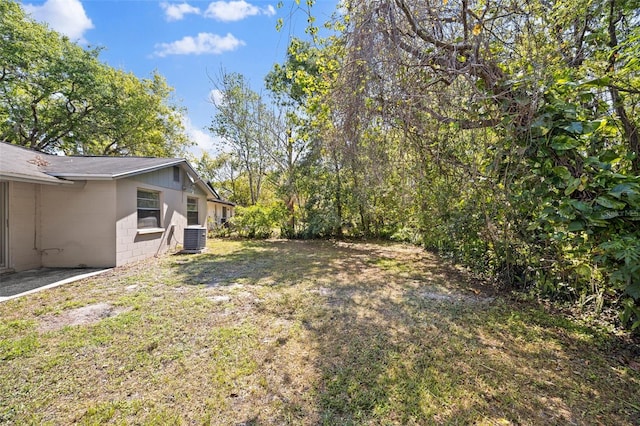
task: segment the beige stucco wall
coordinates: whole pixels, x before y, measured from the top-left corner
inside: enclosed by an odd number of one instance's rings
[[[9,252],[8,267],[16,271],[20,271],[41,267],[40,252],[38,251],[39,237],[39,220],[36,215],[37,198],[40,185],[28,183],[16,182],[9,182],[8,189],[8,209],[9,231]]]
[[[116,265],[116,235],[115,228],[116,206],[115,181],[93,181],[85,182],[79,181],[72,185],[56,186],[42,185],[40,197],[41,201],[41,239],[42,267],[110,267]]]
[[[234,216],[234,207],[224,204],[218,203],[214,201],[207,201],[208,208],[207,215],[207,225],[210,230],[216,226],[220,225],[222,216],[222,208],[226,206],[227,208],[227,220]]]
[[[197,187],[187,186],[187,190],[167,188],[150,183],[146,175],[114,181],[101,181],[75,182],[71,185],[44,185],[9,181],[8,192],[9,245],[8,267],[16,271],[42,267],[109,267],[121,265],[173,250],[182,244],[186,220],[187,197],[198,198],[199,224],[206,226],[207,202],[205,193]],[[161,217],[163,232],[147,233],[137,229],[137,188],[160,191],[162,207]]]
[[[204,225],[207,213],[206,196],[195,192],[176,190],[154,185],[134,178],[117,180],[116,243],[116,265],[121,265],[173,250],[183,243],[184,228],[187,224],[186,211],[187,197],[199,198],[199,222]],[[142,189],[160,192],[161,212],[161,225],[163,232],[146,233],[142,230],[137,229],[137,189]]]
[[[19,271],[42,267],[107,267],[115,265],[115,182],[103,182],[76,183],[72,185],[44,185],[11,181],[8,188],[9,252],[8,268]]]
[[[218,223],[218,218],[220,217],[220,213],[218,211],[218,206],[217,204],[210,201],[207,202],[208,207],[207,212],[207,226],[209,230],[214,229],[215,227]]]

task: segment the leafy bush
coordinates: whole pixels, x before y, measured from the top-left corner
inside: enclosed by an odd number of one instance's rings
[[[640,329],[640,178],[631,171],[632,154],[623,145],[611,142],[620,138],[617,124],[595,114],[592,106],[583,107],[584,102],[593,99],[590,89],[594,82],[589,82],[579,90],[559,83],[547,92],[547,102],[532,130],[534,137],[527,160],[533,175],[525,178],[529,182],[514,200],[523,204],[536,205],[527,230],[531,233],[530,244],[535,250],[533,259],[559,259],[546,270],[545,282],[556,281],[552,292],[569,291],[584,298],[595,292],[610,294],[612,302],[621,308],[621,323],[634,329]],[[567,90],[575,90],[583,103],[568,100]],[[603,111],[608,105],[600,105]]]
[[[271,237],[274,233],[284,222],[286,215],[286,211],[284,206],[278,203],[272,203],[274,204],[264,205],[259,204],[247,207],[236,207],[236,214],[232,219],[232,223],[240,235],[245,237],[263,239]]]

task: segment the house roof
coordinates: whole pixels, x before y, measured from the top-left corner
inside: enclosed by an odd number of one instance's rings
[[[216,197],[212,198],[208,198],[207,201],[213,202],[225,205],[231,206],[235,206],[236,204],[227,200],[222,199],[219,194],[214,188],[212,183],[208,181],[206,185],[214,195]]]
[[[5,143],[0,143],[0,179],[18,180],[29,182],[55,184],[62,184],[77,180],[113,180],[150,172],[167,167],[176,166],[184,167],[192,180],[204,188],[207,193],[215,193],[199,178],[197,173],[185,159],[179,158],[129,157],[87,156],[59,156],[38,152],[25,148]]]
[[[49,159],[50,155],[40,153],[24,148],[2,142],[0,145],[0,179],[13,180],[36,183],[57,184],[72,183],[63,181],[46,173],[46,167],[50,164]]]
[[[234,206],[236,206],[236,204],[232,202],[222,199],[216,199],[208,198],[207,201],[209,202],[216,203],[233,207]]]
[[[130,157],[74,156],[48,156],[46,159],[50,161],[50,165],[46,166],[46,171],[49,175],[61,178],[75,180],[79,179],[102,180],[102,179],[109,180],[116,179],[148,172],[175,165],[186,162],[184,159],[166,158]]]

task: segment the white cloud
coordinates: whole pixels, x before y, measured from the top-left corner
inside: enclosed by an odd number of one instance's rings
[[[230,33],[223,37],[219,35],[210,33],[200,33],[195,37],[187,36],[179,40],[169,43],[160,43],[155,45],[156,49],[155,56],[164,57],[170,55],[190,55],[213,54],[220,54],[227,51],[231,51],[235,50],[241,46],[245,45],[244,41],[238,39]]]
[[[209,98],[212,103],[217,106],[222,104],[224,100],[224,94],[221,90],[217,89],[212,89],[209,95]]]
[[[209,133],[197,128],[192,127],[187,129],[188,134],[190,137],[202,151],[209,151],[213,150],[220,144],[220,140],[214,137]]]
[[[24,11],[30,14],[35,20],[48,23],[52,29],[68,36],[71,40],[76,41],[84,42],[84,33],[88,30],[94,28],[92,21],[88,17],[80,0],[48,0],[41,5],[23,4]]]
[[[276,12],[274,7],[270,5],[265,8],[260,8],[243,0],[233,0],[231,1],[217,1],[210,3],[207,9],[204,13],[205,17],[214,19],[225,22],[238,21],[250,16],[262,14],[269,16],[273,16]]]
[[[195,144],[196,145],[189,149],[193,154],[199,157],[205,152],[215,155],[219,150],[222,140],[218,137],[212,135],[206,131],[196,127],[188,116],[183,116],[182,121],[185,127],[186,133]]]
[[[175,21],[182,20],[186,14],[200,14],[200,9],[196,7],[192,6],[187,3],[183,3],[179,4],[173,3],[163,2],[159,4],[165,12],[166,18],[169,21]]]
[[[348,7],[345,1],[339,1],[336,8],[336,11],[339,16],[347,16],[349,12]]]

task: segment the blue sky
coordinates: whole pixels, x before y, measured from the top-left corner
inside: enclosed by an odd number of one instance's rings
[[[277,8],[278,0],[182,1],[142,0],[22,0],[22,6],[35,20],[46,23],[52,28],[84,46],[102,47],[101,60],[114,67],[132,72],[141,78],[149,77],[155,69],[163,75],[174,89],[176,102],[188,109],[185,120],[190,136],[199,144],[193,151],[197,156],[202,150],[214,151],[214,139],[206,129],[216,111],[209,101],[214,86],[210,79],[219,75],[221,70],[241,73],[247,77],[256,92],[262,91],[264,78],[275,64],[284,62],[290,36],[304,37],[307,15],[291,0],[284,0],[282,8]],[[336,7],[337,0],[318,0],[313,10],[320,24],[327,20]],[[283,18],[286,26],[278,32],[275,27],[279,18]]]

